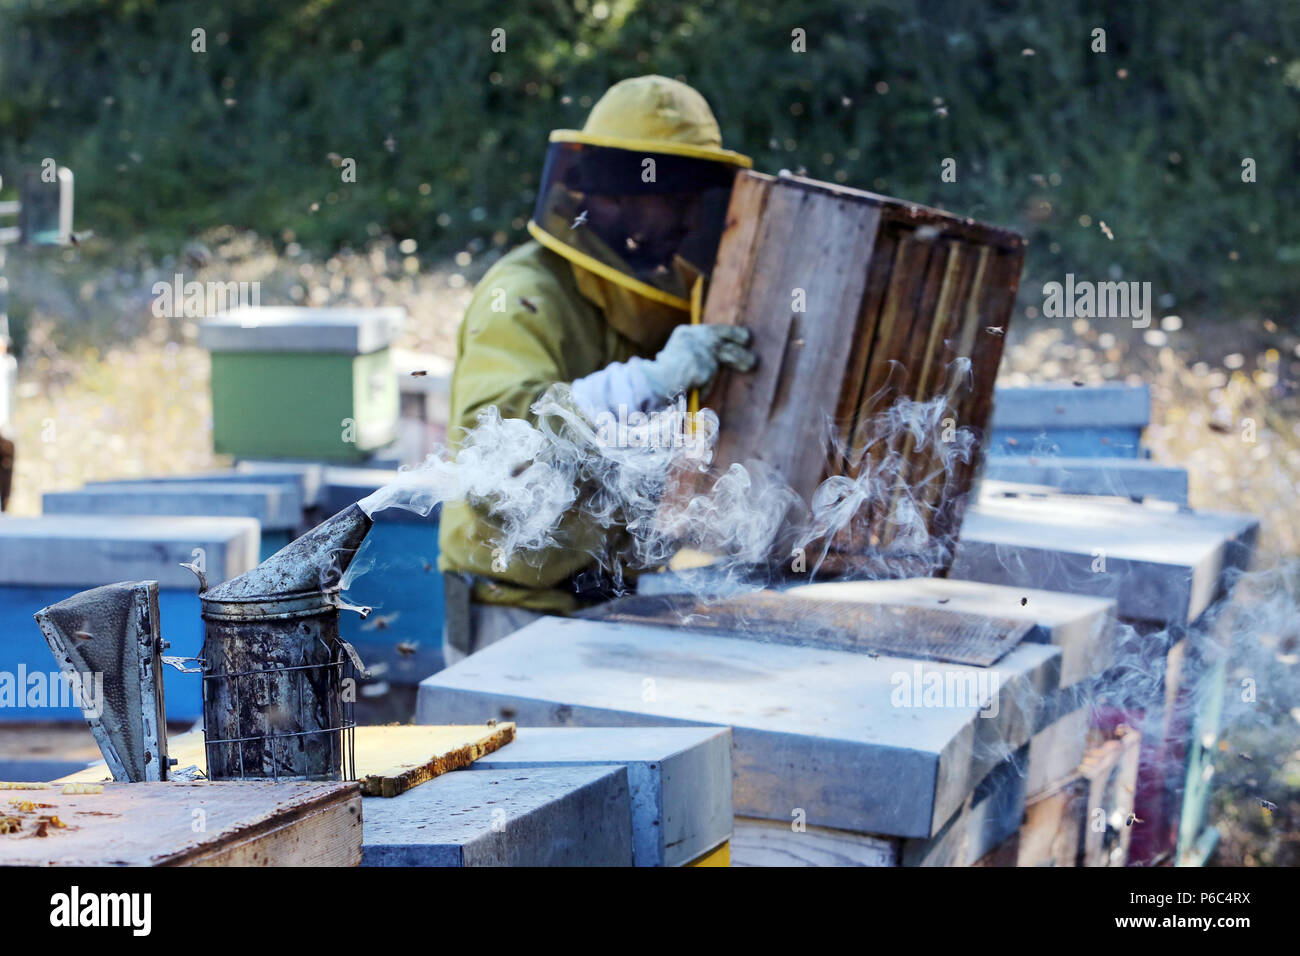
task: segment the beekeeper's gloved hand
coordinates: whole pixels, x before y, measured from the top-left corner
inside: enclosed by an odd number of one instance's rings
[[[674,329],[664,347],[652,361],[633,357],[625,363],[616,362],[571,384],[571,394],[587,414],[593,418],[605,411],[616,412],[621,405],[629,410],[647,411],[665,406],[672,399],[689,389],[705,387],[714,379],[721,363],[742,372],[753,370],[757,360],[755,354],[746,347],[750,340],[749,330],[739,326],[715,325],[682,325]]]

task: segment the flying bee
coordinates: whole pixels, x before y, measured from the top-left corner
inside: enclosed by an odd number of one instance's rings
[[[399,616],[401,612],[393,612],[392,614],[377,616],[362,625],[362,630],[387,630],[390,626]]]
[[[588,215],[587,210],[583,209],[574,220],[571,229],[575,229],[586,224]]]

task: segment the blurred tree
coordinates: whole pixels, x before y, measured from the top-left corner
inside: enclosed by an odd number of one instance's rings
[[[753,153],[760,169],[803,168],[813,177],[869,188],[1021,228],[1033,240],[1025,288],[1067,273],[1151,281],[1178,303],[1288,316],[1297,293],[1300,230],[1291,214],[1300,198],[1297,109],[1300,89],[1300,7],[1263,0],[1157,0],[1136,4],[1107,0],[929,0],[786,0],[760,5],[740,0],[522,0],[517,3],[308,0],[0,0],[0,168],[53,156],[78,172],[78,220],[101,235],[171,242],[222,222],[321,245],[359,244],[379,230],[414,237],[436,252],[522,238],[549,129],[581,125],[590,104],[614,80],[646,71],[682,76],[715,104],[729,145]],[[1256,161],[1257,182],[1241,181],[1245,158]],[[940,180],[944,159],[955,159],[956,182]],[[341,161],[355,160],[356,182],[344,182]],[[795,29],[805,31],[806,53],[791,48]],[[205,53],[191,49],[197,29],[205,31]],[[493,52],[494,30],[504,30],[504,52]]]

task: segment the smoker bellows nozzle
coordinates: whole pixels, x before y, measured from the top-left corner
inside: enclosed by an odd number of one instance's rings
[[[157,581],[115,583],[85,591],[36,612],[35,618],[60,667],[74,689],[80,689],[80,703],[114,780],[135,782],[166,780],[167,763]]]
[[[202,595],[205,603],[216,604],[226,602],[239,603],[303,593],[318,593],[336,588],[372,524],[371,519],[354,503],[284,547],[256,567]]]

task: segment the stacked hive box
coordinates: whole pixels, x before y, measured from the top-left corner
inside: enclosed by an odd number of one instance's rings
[[[405,317],[402,309],[252,308],[239,308],[210,319],[200,327],[200,344],[212,352],[213,441],[216,452],[251,458],[301,458],[334,461],[356,461],[396,440],[399,396],[390,350]]]
[[[802,606],[844,604],[839,613],[824,616],[843,628],[784,637],[770,629],[689,626],[546,618],[422,683],[418,720],[433,723],[505,718],[529,725],[630,726],[713,724],[733,727],[736,824],[732,857],[737,863],[802,861],[870,865],[971,863],[1018,826],[1025,796],[1023,760],[1055,694],[1106,666],[1114,621],[1113,602],[944,581],[817,585],[799,590]],[[993,646],[992,665],[911,659],[872,648],[888,615],[898,614],[900,635],[913,617],[929,625],[949,602],[959,608],[950,614],[972,640],[946,642],[944,653],[961,656]],[[931,673],[983,692],[932,706],[918,697],[899,701],[900,684],[916,683]],[[1006,627],[1008,617],[1021,621],[1016,644],[982,639]],[[871,627],[853,625],[853,614],[875,600]]]
[[[253,568],[258,560],[259,533],[257,521],[247,517],[182,517],[54,515],[37,518],[7,518],[0,522],[0,673],[0,719],[81,719],[81,712],[73,706],[54,707],[47,701],[20,707],[5,696],[6,678],[16,673],[19,693],[24,689],[23,673],[33,678],[59,669],[32,616],[36,611],[86,589],[120,581],[153,580],[160,582],[159,602],[169,655],[193,657],[199,655],[203,639],[197,580],[181,563],[200,562],[210,584],[217,584]],[[199,677],[164,669],[167,714],[171,719],[196,719],[201,713],[201,690]],[[94,640],[94,622],[87,622],[85,632]]]
[[[1119,691],[1137,674],[1158,674],[1138,700],[1129,699],[1093,716],[1096,727],[1111,732],[1123,725],[1141,728],[1141,771],[1134,810],[1145,822],[1132,836],[1132,859],[1145,864],[1172,858],[1191,863],[1204,859],[1215,834],[1205,827],[1209,751],[1217,742],[1226,655],[1206,626],[1213,607],[1226,593],[1236,572],[1249,566],[1259,525],[1253,516],[1047,493],[1022,486],[987,483],[979,501],[967,515],[952,572],[955,577],[1012,586],[1043,587],[1115,598],[1126,636],[1118,670],[1106,678]]]

